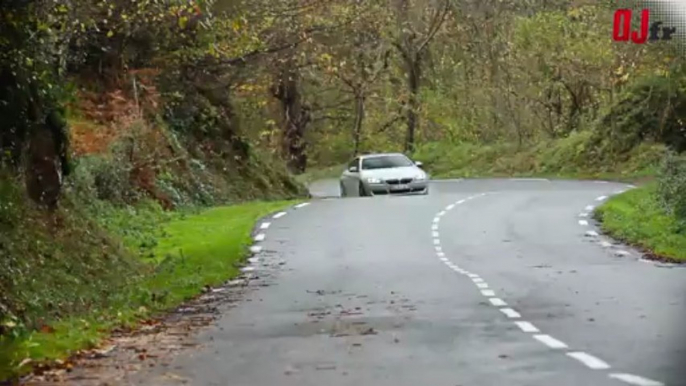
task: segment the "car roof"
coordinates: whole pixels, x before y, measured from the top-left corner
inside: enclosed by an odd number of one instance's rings
[[[372,153],[368,154],[365,154],[360,156],[361,159],[368,158],[372,158],[382,156],[405,156],[404,154],[400,153]]]

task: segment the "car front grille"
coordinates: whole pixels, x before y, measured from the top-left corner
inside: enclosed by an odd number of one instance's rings
[[[409,178],[404,178],[402,179],[390,179],[386,180],[386,183],[390,185],[407,184],[411,183],[413,179]]]

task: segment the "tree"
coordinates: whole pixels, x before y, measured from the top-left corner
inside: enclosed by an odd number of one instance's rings
[[[382,76],[389,66],[391,48],[383,35],[383,24],[385,20],[383,2],[371,1],[364,4],[352,5],[349,14],[355,15],[351,23],[339,30],[347,38],[334,40],[330,38],[325,41],[328,52],[323,53],[319,58],[319,64],[325,75],[332,77],[337,81],[336,85],[343,88],[344,92],[352,96],[351,100],[353,105],[352,143],[352,157],[356,156],[360,151],[364,123],[366,116],[366,106],[368,99]]]
[[[396,47],[401,57],[406,77],[408,97],[406,118],[407,130],[405,142],[405,152],[414,152],[415,144],[415,134],[419,125],[418,112],[420,106],[419,93],[422,81],[424,61],[430,44],[443,25],[450,11],[450,0],[425,1],[403,0],[395,0],[395,16],[397,23],[397,34],[392,44]]]

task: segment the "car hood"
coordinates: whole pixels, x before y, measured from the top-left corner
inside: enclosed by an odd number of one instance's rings
[[[426,173],[422,170],[417,167],[402,167],[382,169],[366,170],[361,171],[361,178],[376,178],[385,180],[388,179],[392,179],[413,178],[420,175],[426,175]]]

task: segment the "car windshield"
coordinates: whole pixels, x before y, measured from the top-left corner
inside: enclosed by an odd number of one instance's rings
[[[406,157],[401,155],[390,155],[386,156],[378,156],[366,158],[362,160],[362,170],[380,169],[402,167],[412,166],[414,165],[412,161]]]

